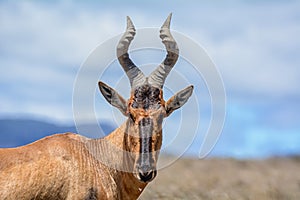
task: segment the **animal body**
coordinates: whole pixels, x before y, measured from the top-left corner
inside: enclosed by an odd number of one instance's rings
[[[117,47],[117,54],[119,62],[129,78],[131,89],[130,97],[126,102],[114,89],[102,82],[98,83],[100,91],[106,100],[113,106],[119,109],[128,119],[123,124],[104,138],[96,139],[90,139],[77,134],[70,133],[58,134],[44,138],[28,145],[16,148],[0,149],[0,199],[10,200],[55,199],[79,200],[86,199],[137,199],[148,183],[154,179],[157,173],[156,165],[162,142],[162,125],[163,119],[182,106],[192,94],[193,86],[189,86],[176,94],[167,101],[163,100],[163,85],[168,74],[177,61],[179,51],[176,43],[170,32],[171,14],[160,29],[160,36],[167,50],[167,55],[163,62],[147,77],[143,73],[129,58],[128,49],[135,34],[135,29],[131,20],[127,17],[127,28]]]

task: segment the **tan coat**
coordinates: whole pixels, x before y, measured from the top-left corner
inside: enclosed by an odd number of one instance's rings
[[[123,149],[124,125],[103,139],[91,140],[79,135],[71,133],[59,134],[47,137],[28,145],[16,148],[6,149],[0,149],[0,199],[14,200],[18,199],[22,200],[31,199],[67,199],[71,200],[94,199],[137,199],[145,187],[147,183],[141,183],[130,173],[121,172],[106,166],[99,161],[88,148],[88,144],[92,142],[94,146],[96,144],[101,151],[103,140],[111,141]],[[105,149],[106,154],[112,158],[109,149]],[[106,156],[102,152],[100,156]],[[111,162],[121,162],[112,160]]]

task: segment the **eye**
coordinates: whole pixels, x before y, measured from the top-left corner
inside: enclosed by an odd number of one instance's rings
[[[157,103],[152,106],[153,109],[157,110],[161,108],[161,106],[160,102]]]
[[[134,100],[131,106],[133,108],[138,108],[138,105]]]

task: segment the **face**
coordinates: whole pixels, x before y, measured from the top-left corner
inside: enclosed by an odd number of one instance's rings
[[[128,123],[127,143],[129,148],[128,151],[133,152],[134,158],[134,174],[136,178],[143,182],[148,182],[154,179],[156,175],[156,165],[160,148],[162,143],[162,125],[163,119],[166,115],[165,107],[165,103],[162,97],[162,90],[151,86],[147,84],[138,87],[133,90],[130,100],[128,102],[128,114],[129,118],[127,123]]]
[[[125,135],[125,140],[124,148],[129,152],[134,161],[133,168],[133,173],[138,180],[142,182],[148,182],[154,179],[156,175],[156,165],[160,148],[162,144],[162,125],[163,119],[171,114],[175,110],[179,108],[186,103],[188,99],[191,95],[193,90],[193,86],[190,86],[178,92],[166,102],[163,99],[162,89],[146,84],[136,87],[132,90],[130,99],[126,101],[112,88],[102,82],[99,82],[99,87],[102,94],[109,103],[119,109],[124,115],[128,117],[127,124],[127,129]]]

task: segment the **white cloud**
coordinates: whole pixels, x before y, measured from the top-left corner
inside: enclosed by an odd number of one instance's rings
[[[51,5],[28,2],[22,2],[15,4],[11,4],[2,2],[0,5],[0,24],[1,28],[0,33],[0,43],[2,44],[0,48],[0,84],[4,91],[0,94],[2,107],[1,112],[13,113],[17,112],[47,115],[56,118],[72,119],[72,90],[77,71],[84,60],[88,55],[91,50],[95,48],[98,43],[103,41],[120,31],[114,19],[117,15],[106,12],[91,12],[87,10],[82,10],[75,6],[68,7],[64,4]]]
[[[261,98],[283,98],[287,96],[300,96],[298,87],[299,83],[299,57],[296,55],[300,48],[300,39],[298,36],[300,29],[298,25],[300,21],[296,16],[299,11],[300,6],[298,2],[285,3],[281,2],[272,4],[262,3],[245,4],[238,3],[233,7],[227,6],[217,9],[218,17],[208,17],[204,28],[200,28],[194,27],[193,36],[202,42],[220,69],[229,92],[239,96],[249,98],[249,95],[258,100]],[[198,37],[199,31],[202,35]]]
[[[138,28],[149,26],[159,26],[171,10],[174,15],[173,28],[187,35],[191,36],[205,47],[220,69],[228,91],[232,98],[248,97],[249,95],[258,100],[268,97],[300,96],[297,86],[299,83],[299,59],[295,52],[299,50],[300,45],[298,20],[297,15],[299,8],[299,2],[282,3],[248,3],[236,1],[229,4],[219,2],[217,6],[202,1],[189,4],[179,2],[172,4],[156,1],[150,4],[139,3],[129,4],[123,2],[76,4],[69,1],[61,3],[48,3],[26,2],[14,3],[0,2],[0,44],[0,80],[1,88],[11,88],[14,92],[1,93],[0,98],[8,100],[23,95],[27,96],[27,105],[15,98],[15,106],[22,112],[28,111],[29,106],[34,114],[51,101],[57,104],[58,108],[70,113],[71,94],[76,73],[80,65],[88,55],[98,44],[123,31],[125,26],[125,15],[130,15]],[[55,95],[63,97],[59,101],[55,101]],[[26,88],[29,84],[30,88]],[[28,105],[32,102],[32,106]]]

